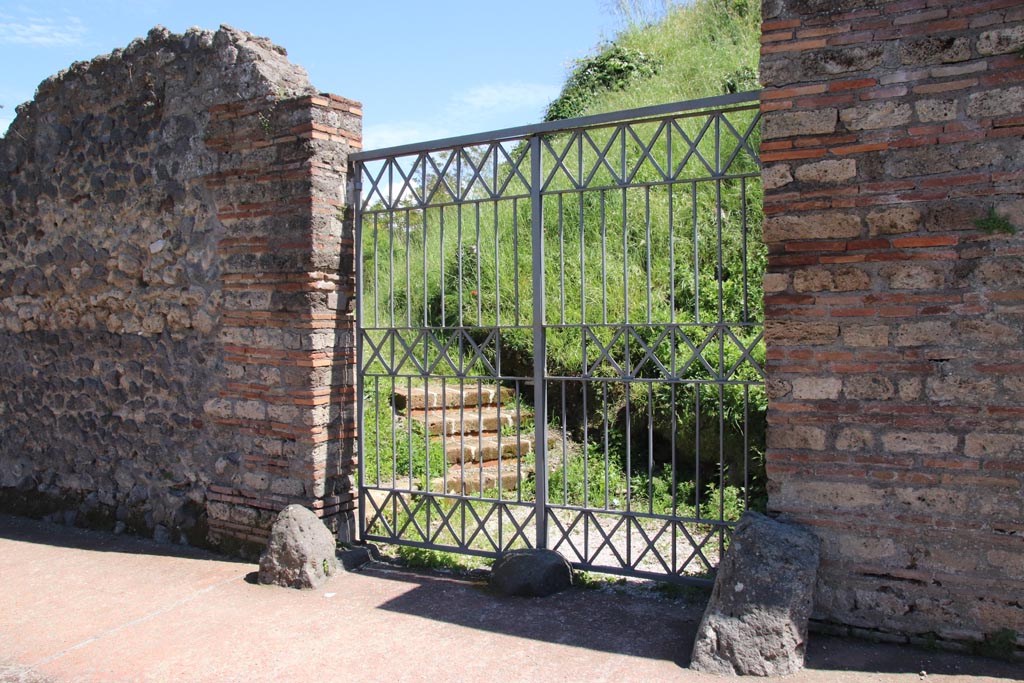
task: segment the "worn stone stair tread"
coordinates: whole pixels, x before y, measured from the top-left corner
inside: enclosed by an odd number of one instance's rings
[[[492,406],[481,407],[480,405],[461,409],[457,407],[443,410],[436,409],[426,410],[417,409],[409,411],[409,417],[424,424],[428,434],[452,436],[459,434],[476,434],[482,432],[498,432],[503,428],[517,427],[526,419],[532,418],[532,413],[526,412],[516,413],[515,409]]]
[[[465,407],[481,405],[496,405],[514,396],[514,391],[508,388],[490,385],[467,384],[461,387],[450,385],[443,390],[440,386],[401,388],[396,388],[394,392],[396,410],[403,411],[408,409],[417,410],[446,407],[457,409],[460,405]]]
[[[484,462],[496,460],[513,458],[531,453],[534,442],[532,436],[520,435],[500,435],[496,433],[483,432],[472,434],[467,433],[463,436],[457,434],[444,439],[446,459],[449,463],[472,462]]]
[[[519,484],[533,476],[534,470],[532,466],[517,467],[515,462],[496,460],[491,462],[459,464],[450,467],[446,476],[433,479],[430,483],[430,491],[460,494],[476,494],[486,490],[499,488],[499,482],[502,490],[516,490]]]

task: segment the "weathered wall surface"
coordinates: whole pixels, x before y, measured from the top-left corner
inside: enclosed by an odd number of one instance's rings
[[[343,234],[340,220],[347,149],[359,142],[358,104],[315,96],[305,74],[269,42],[226,27],[174,36],[161,28],[115,53],[76,65],[41,84],[34,102],[23,106],[0,146],[0,472],[0,506],[98,526],[124,525],[135,532],[237,548],[259,542],[271,510],[299,501],[338,518],[348,477],[337,446],[329,458],[328,444],[340,442],[344,372],[317,358],[347,344],[344,326],[347,284],[338,274]],[[268,346],[284,357],[248,360],[244,351]],[[273,491],[266,475],[272,466],[281,476]],[[335,427],[335,439],[312,434]]]
[[[1024,644],[1024,417],[1024,60],[1024,6],[1017,0],[956,1],[952,0],[765,0],[762,55],[766,236],[771,255],[766,287],[769,390],[769,452],[770,507],[812,527],[824,541],[815,618],[872,632],[954,641],[1006,638],[1010,628]],[[986,233],[975,224],[993,211],[1016,225],[1017,234]]]

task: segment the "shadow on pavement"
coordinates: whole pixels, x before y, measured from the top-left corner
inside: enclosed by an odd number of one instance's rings
[[[631,595],[608,590],[571,589],[546,598],[517,598],[496,596],[488,592],[485,583],[409,571],[385,568],[375,565],[360,572],[378,578],[417,584],[415,588],[381,605],[380,609],[510,636],[618,654],[672,661],[681,667],[688,666],[696,628],[702,615],[703,605],[685,600]]]
[[[225,562],[247,563],[240,559],[189,546],[167,543],[160,543],[146,538],[67,526],[33,519],[0,513],[0,538],[15,541],[99,552],[121,553],[214,560]]]
[[[810,639],[806,662],[806,668],[815,670],[865,672],[896,674],[916,674],[989,677],[1018,681],[1024,679],[1024,664],[950,652],[929,650],[913,646],[870,642],[858,639],[812,634]]]
[[[686,598],[672,599],[634,595],[612,589],[597,590],[573,589],[545,598],[506,598],[489,594],[485,583],[434,575],[416,571],[385,568],[376,564],[361,571],[378,578],[414,583],[417,587],[382,605],[382,609],[509,636],[552,642],[604,652],[672,661],[682,668],[688,668],[694,639],[709,593],[696,591]],[[908,645],[889,644],[811,633],[805,665],[809,672],[852,672],[886,674],[920,674],[995,678],[1011,681],[1022,680],[1022,663],[920,648]]]

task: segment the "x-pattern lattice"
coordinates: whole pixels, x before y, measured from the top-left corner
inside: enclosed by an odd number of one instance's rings
[[[646,182],[668,182],[682,179],[719,178],[732,174],[749,174],[761,166],[751,141],[758,124],[758,117],[743,116],[744,123],[737,127],[730,118],[730,112],[717,112],[698,117],[678,118],[623,124],[611,128],[581,129],[566,135],[544,137],[542,141],[546,171],[542,191],[555,190],[561,182],[576,190],[629,185],[642,180]],[[736,162],[742,154],[750,161],[748,168],[739,169]]]
[[[378,364],[381,372],[375,371],[371,374],[413,376],[480,377],[494,377],[497,373],[493,360],[500,344],[500,330],[496,327],[482,332],[480,328],[469,329],[461,328],[423,328],[411,329],[391,328],[393,329],[363,330],[362,339],[364,346],[362,370],[367,371]],[[483,334],[483,339],[479,341],[473,336]]]
[[[720,527],[696,522],[601,511],[557,508],[549,510],[549,542],[552,549],[567,555],[574,562],[589,568],[618,570],[628,568],[640,573],[661,573],[678,576],[713,571],[714,565],[704,550],[710,547],[716,548]]]
[[[470,500],[412,492],[374,490],[384,494],[378,502],[376,494],[366,496],[366,520],[367,538],[391,542],[401,541],[425,544],[456,550],[472,549],[476,552],[495,554],[517,547],[534,547],[530,533],[535,516],[533,506],[506,502]],[[518,520],[514,509],[525,511]]]
[[[422,208],[472,200],[504,200],[528,195],[530,190],[529,169],[529,147],[522,143],[508,150],[509,142],[495,142],[489,144],[464,147],[438,152],[426,152],[413,156],[389,158],[374,165],[364,165],[362,174],[363,192],[361,211],[387,211],[409,208]]]
[[[622,325],[614,328],[608,341],[602,341],[596,327],[583,325],[586,366],[583,377],[618,377],[629,379],[637,376],[662,378],[669,381],[682,381],[688,379],[702,379],[724,381],[736,378],[741,368],[750,368],[758,377],[763,377],[763,370],[752,354],[762,338],[760,331],[751,341],[745,341],[727,323],[702,326],[668,325],[664,326],[640,326]],[[726,356],[726,349],[738,351],[738,355],[728,368],[721,367],[719,356]]]

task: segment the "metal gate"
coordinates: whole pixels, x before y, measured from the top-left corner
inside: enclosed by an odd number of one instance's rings
[[[757,93],[745,93],[355,154],[358,346],[360,538],[491,557],[519,548],[552,548],[580,569],[677,581],[708,581],[737,517],[763,490],[764,410],[761,276],[766,258],[760,232],[761,203]]]

